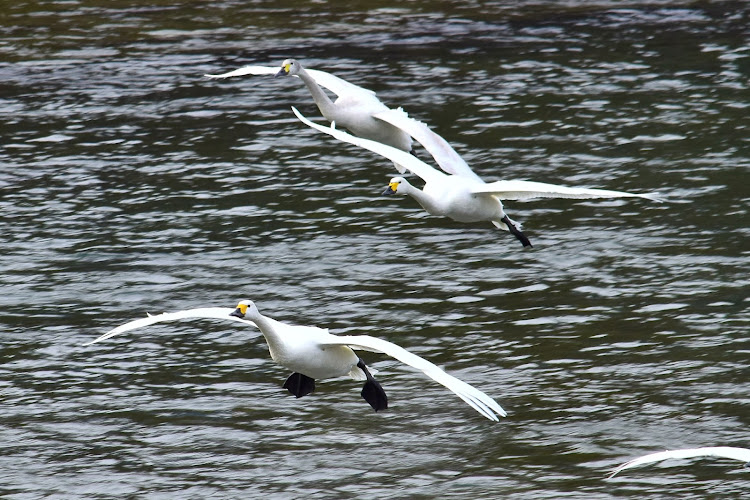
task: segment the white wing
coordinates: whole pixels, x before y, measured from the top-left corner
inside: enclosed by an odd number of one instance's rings
[[[98,338],[82,345],[87,346],[108,339],[118,334],[157,323],[186,319],[206,318],[211,319],[218,319],[244,323],[257,328],[255,324],[251,321],[229,315],[235,310],[228,308],[210,307],[208,308],[199,308],[179,311],[171,313],[165,313],[144,318],[132,321],[122,325],[104,334]]]
[[[330,345],[346,345],[354,349],[364,350],[386,354],[400,361],[421,371],[426,375],[455,393],[468,404],[488,419],[498,421],[496,414],[505,417],[507,413],[492,398],[470,385],[448,374],[432,363],[412,353],[397,345],[382,339],[368,336],[337,336],[331,335],[329,339],[322,343]]]
[[[375,95],[374,91],[357,86],[329,73],[312,69],[306,69],[307,73],[315,80],[317,84],[326,88],[338,96],[350,95],[371,96]],[[280,67],[257,66],[250,65],[225,73],[216,75],[210,74],[205,74],[204,76],[215,79],[249,75],[275,75],[280,69]]]
[[[639,194],[617,191],[569,187],[531,181],[515,180],[502,180],[474,186],[470,190],[475,193],[485,193],[494,195],[503,200],[523,200],[535,198],[566,198],[581,199],[604,198],[635,197],[643,198],[655,201],[660,201],[652,194]]]
[[[249,75],[275,75],[281,69],[278,67],[258,66],[248,65],[226,73],[220,74],[204,74],[205,77],[216,79],[230,78],[231,77]]]
[[[302,122],[310,127],[332,136],[342,141],[361,147],[378,154],[404,167],[427,182],[433,180],[442,179],[447,176],[407,152],[392,147],[378,142],[353,136],[341,130],[332,127],[328,127],[314,123],[305,118],[295,107],[291,107],[293,111]]]
[[[307,73],[311,75],[318,84],[326,88],[338,96],[353,95],[355,94],[372,96],[376,95],[374,91],[358,86],[329,73],[313,69],[306,69]]]
[[[391,109],[374,114],[375,117],[399,128],[410,135],[421,144],[431,154],[442,170],[447,173],[476,180],[480,183],[484,182],[455,151],[446,140],[434,132],[422,122],[409,117],[403,109],[399,108],[395,110]]]
[[[620,472],[624,470],[646,464],[668,459],[675,458],[712,457],[721,457],[739,460],[750,463],[750,449],[734,447],[703,447],[701,448],[683,449],[671,450],[645,455],[625,463],[615,468],[608,477],[611,478]]]

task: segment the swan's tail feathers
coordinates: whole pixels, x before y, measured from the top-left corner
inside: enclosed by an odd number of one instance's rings
[[[524,247],[528,247],[533,248],[532,244],[531,244],[529,239],[520,231],[521,224],[514,221],[506,215],[499,221],[493,221],[493,224],[500,229],[509,231],[512,234],[521,242]]]
[[[492,221],[493,225],[494,225],[499,229],[503,230],[504,231],[509,231],[509,229],[507,225],[505,223],[497,221]]]
[[[366,377],[364,373],[359,367],[355,366],[349,371],[348,376],[349,376],[354,380],[358,381],[362,381],[366,380]]]
[[[363,381],[368,380],[363,370],[356,365],[349,371],[348,376],[355,381]],[[367,367],[370,374],[374,376],[378,374],[378,370],[371,367]]]
[[[365,375],[367,379],[361,392],[361,396],[367,401],[376,412],[387,409],[388,405],[387,397],[380,383],[372,377],[364,362],[360,359],[357,365]]]
[[[315,388],[315,380],[302,374],[296,372],[290,375],[283,385],[289,392],[299,398],[304,396],[313,392]]]

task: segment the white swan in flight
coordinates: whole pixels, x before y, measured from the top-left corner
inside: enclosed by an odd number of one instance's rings
[[[355,354],[354,349],[386,354],[415,368],[453,392],[483,416],[494,421],[499,421],[498,416],[506,416],[506,412],[492,398],[470,385],[448,374],[432,363],[390,342],[370,336],[336,336],[319,327],[289,325],[263,315],[251,300],[242,300],[235,309],[215,307],[191,309],[151,316],[126,323],[85,344],[90,345],[110,338],[118,334],[157,323],[185,319],[209,318],[238,322],[258,328],[266,339],[271,357],[274,361],[293,372],[282,386],[298,398],[313,392],[316,379],[324,379],[346,375],[356,380],[366,380],[361,395],[377,411],[388,408],[387,397],[381,386],[374,378],[363,361]]]
[[[621,471],[646,464],[669,459],[681,459],[699,457],[715,457],[728,458],[742,461],[746,463],[744,467],[750,467],[750,449],[735,447],[730,447],[723,446],[719,447],[707,447],[684,449],[669,450],[645,455],[627,462],[619,466],[612,471],[608,478],[612,478]]]
[[[424,188],[420,191],[401,176],[392,178],[384,194],[402,194],[412,196],[429,214],[448,217],[459,222],[491,221],[498,228],[509,231],[526,247],[532,246],[529,240],[520,230],[520,225],[508,217],[500,200],[523,200],[537,198],[570,198],[577,199],[635,197],[658,201],[653,194],[636,194],[617,191],[571,187],[521,180],[504,180],[487,183],[477,176],[445,140],[422,123],[410,118],[401,110],[391,110],[377,114],[378,117],[398,126],[411,135],[430,152],[445,173],[437,170],[410,154],[381,143],[353,136],[335,128],[335,123],[330,128],[309,121],[293,106],[293,111],[301,121],[311,127],[341,140],[367,149],[403,166],[425,182]]]
[[[282,64],[281,69],[267,66],[246,66],[227,73],[217,75],[205,74],[210,78],[225,78],[246,75],[255,75],[296,76],[304,82],[323,116],[329,121],[347,129],[357,136],[383,143],[407,152],[412,150],[412,139],[408,133],[376,116],[379,113],[389,111],[388,107],[379,100],[373,91],[360,87],[328,73],[312,69],[306,70],[296,59],[287,59]],[[327,88],[339,97],[333,102],[320,86]],[[403,169],[397,166],[399,172],[403,173]]]

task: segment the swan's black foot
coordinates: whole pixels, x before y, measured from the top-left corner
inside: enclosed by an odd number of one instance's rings
[[[357,365],[365,374],[367,378],[367,382],[365,383],[361,392],[361,396],[367,401],[376,412],[382,410],[387,409],[388,405],[387,397],[380,383],[376,381],[367,368],[364,362],[360,359]]]
[[[313,392],[315,388],[315,380],[302,374],[296,372],[290,375],[283,385],[289,392],[299,398],[304,396]]]
[[[376,412],[387,409],[388,405],[387,397],[380,383],[373,379],[365,383],[361,392],[361,396],[367,401]]]
[[[506,214],[504,217],[499,220],[506,224],[508,228],[510,233],[514,235],[522,244],[525,247],[533,247],[529,240],[515,225],[509,218]]]

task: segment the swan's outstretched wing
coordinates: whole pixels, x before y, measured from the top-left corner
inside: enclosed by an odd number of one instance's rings
[[[204,74],[205,77],[216,79],[220,79],[248,75],[274,75],[279,72],[279,67],[248,65],[226,73],[220,74]]]
[[[645,455],[625,463],[614,469],[608,477],[612,478],[621,471],[642,465],[672,458],[719,457],[734,459],[746,462],[750,465],[750,449],[734,447],[703,447],[701,448],[683,449],[671,450]]]
[[[495,195],[502,200],[523,200],[535,198],[564,198],[581,199],[604,198],[636,197],[659,201],[654,194],[638,194],[618,191],[570,187],[531,181],[515,180],[501,180],[481,185],[472,186],[471,191],[475,193],[485,193]]]
[[[327,72],[311,69],[306,69],[307,73],[315,80],[317,84],[326,88],[335,94],[340,97],[347,95],[374,96],[375,92],[355,85]],[[206,77],[216,79],[248,75],[274,75],[279,72],[279,67],[258,66],[250,65],[225,73],[216,75],[210,74],[205,74]]]
[[[336,128],[332,127],[328,127],[311,122],[306,118],[294,107],[291,107],[293,111],[302,122],[310,127],[332,136],[342,141],[367,149],[384,157],[404,167],[427,182],[440,178],[444,178],[446,175],[428,165],[409,153],[378,142],[354,136]]]
[[[448,374],[432,363],[414,354],[395,344],[379,338],[368,336],[336,336],[332,335],[322,343],[330,345],[346,345],[353,349],[364,350],[386,354],[421,371],[456,394],[468,404],[488,419],[498,421],[496,414],[504,417],[507,413],[492,398],[470,385]]]
[[[215,307],[198,308],[156,315],[153,315],[126,323],[104,334],[98,338],[82,345],[87,346],[108,339],[118,334],[157,323],[186,319],[204,319],[204,318],[225,320],[244,323],[256,327],[256,325],[251,321],[234,316],[229,316],[235,309]]]
[[[373,115],[377,118],[386,122],[402,130],[410,135],[421,144],[433,157],[442,170],[447,173],[472,179],[482,183],[484,182],[469,166],[450,145],[447,141],[427,127],[423,122],[412,119],[403,109],[399,108],[380,112]]]

